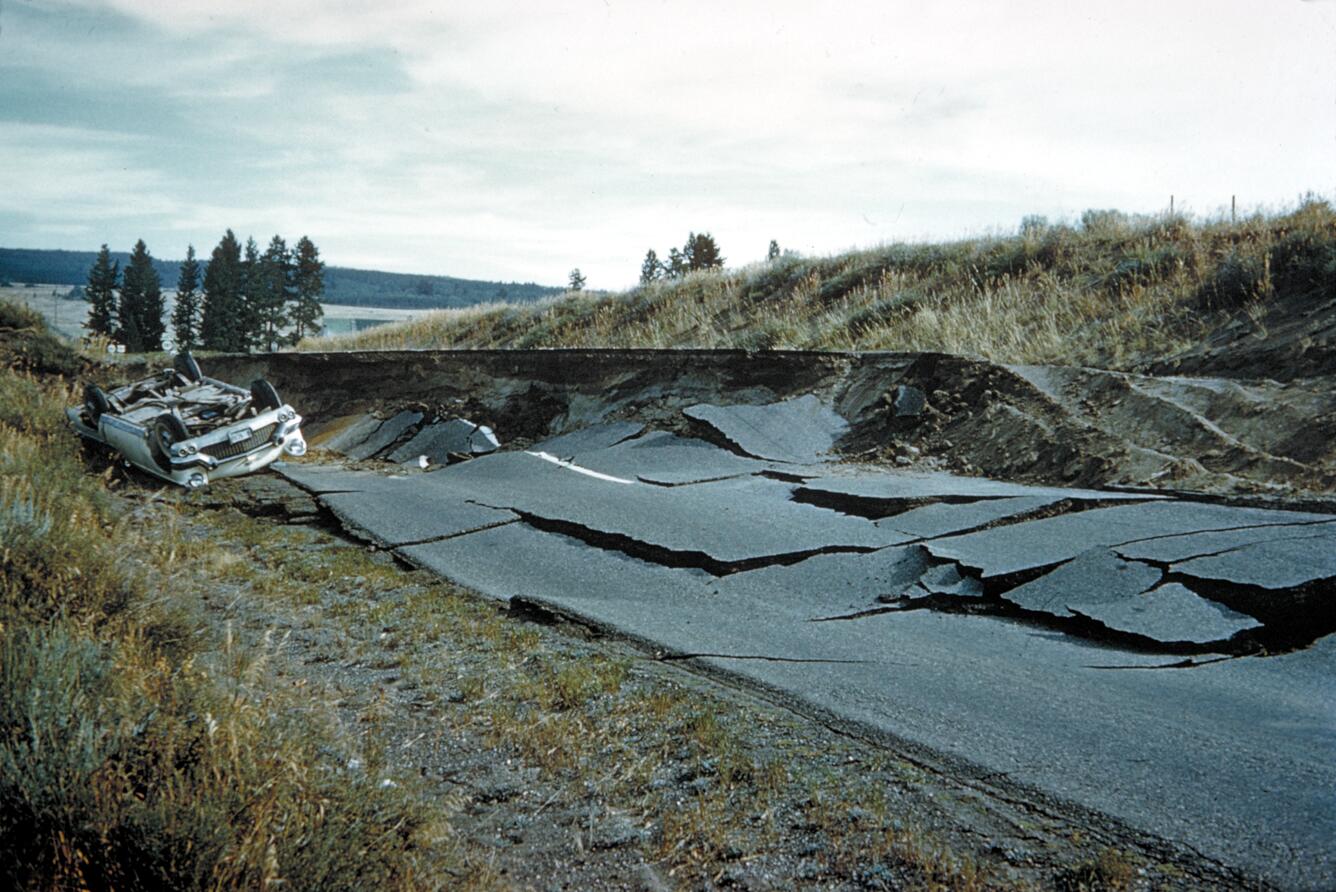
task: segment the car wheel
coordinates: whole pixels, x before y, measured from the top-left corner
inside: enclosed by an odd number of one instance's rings
[[[159,465],[165,469],[171,469],[170,456],[173,445],[189,438],[189,433],[184,422],[178,415],[169,412],[159,415],[154,421],[151,436],[151,444],[154,455]]]
[[[266,379],[258,379],[251,384],[252,403],[260,412],[280,408],[283,404],[276,389]]]
[[[188,350],[175,355],[174,364],[174,369],[189,381],[193,383],[198,382],[203,378],[202,372],[197,362]]]
[[[84,405],[85,413],[92,426],[96,427],[102,414],[110,410],[110,403],[107,394],[97,385],[90,384],[85,387],[84,394]]]

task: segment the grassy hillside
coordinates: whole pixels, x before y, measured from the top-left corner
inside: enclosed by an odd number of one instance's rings
[[[1290,212],[1238,221],[1196,222],[1180,216],[1130,217],[1115,211],[1087,211],[1079,225],[1028,225],[1020,235],[931,244],[896,244],[825,258],[789,257],[732,271],[708,272],[612,294],[574,294],[528,306],[505,303],[437,314],[351,336],[305,342],[302,349],[368,349],[417,347],[689,347],[754,349],[931,350],[978,355],[997,361],[1079,363],[1117,368],[1144,356],[1164,356],[1193,345],[1231,314],[1256,313],[1278,300],[1336,291],[1336,213],[1327,202],[1312,198]]]
[[[560,289],[529,283],[481,281],[451,277],[392,273],[331,266],[325,270],[325,302],[336,304],[414,309],[462,307],[490,301],[505,300],[520,303],[536,300],[559,293]],[[96,257],[96,252],[0,248],[0,282],[84,285]],[[174,288],[178,278],[180,261],[155,259],[154,264],[164,288]],[[124,269],[128,264],[130,254],[112,251],[111,256]],[[202,269],[207,266],[207,252],[200,258]]]

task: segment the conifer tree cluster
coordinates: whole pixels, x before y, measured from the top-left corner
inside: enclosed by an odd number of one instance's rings
[[[692,233],[688,236],[683,248],[671,247],[667,262],[660,261],[656,252],[652,248],[648,251],[641,266],[640,284],[648,284],[661,278],[676,279],[695,271],[722,268],[725,261],[716,242],[710,233]]]
[[[207,264],[199,263],[193,245],[187,247],[186,259],[180,265],[171,324],[177,349],[186,350],[198,347],[225,351],[272,350],[321,331],[324,264],[314,243],[304,235],[292,249],[276,234],[262,253],[253,238],[248,238],[244,248],[229,228],[213,251]],[[145,242],[139,240],[123,272],[104,243],[89,273],[85,296],[90,305],[88,329],[123,343],[129,352],[161,351],[166,328],[162,320],[165,302],[159,278]]]
[[[123,272],[117,262],[112,262],[107,244],[103,244],[89,273],[84,297],[91,304],[87,326],[92,333],[117,340],[125,345],[129,352],[161,351],[165,327],[163,323],[164,301],[160,280],[145,242],[141,238],[135,245],[129,262]]]
[[[233,351],[253,349],[272,350],[321,331],[324,264],[314,243],[304,235],[292,249],[280,235],[274,235],[262,253],[254,239],[249,237],[243,247],[229,228],[213,251],[204,275],[200,338],[204,348]]]

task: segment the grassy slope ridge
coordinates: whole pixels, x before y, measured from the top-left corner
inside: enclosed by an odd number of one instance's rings
[[[1242,311],[1252,313],[1279,299],[1336,291],[1336,213],[1326,201],[1311,198],[1289,213],[1238,221],[1195,222],[1176,216],[1130,218],[1116,212],[1088,212],[1080,226],[1041,226],[1016,236],[919,245],[897,244],[825,258],[789,257],[736,270],[700,273],[615,294],[573,294],[531,306],[499,304],[433,314],[422,319],[342,337],[308,340],[301,349],[384,349],[410,347],[670,347],[937,351],[975,355],[1002,362],[1057,363],[1126,368],[1145,356],[1168,356],[1198,342],[1215,326]]]

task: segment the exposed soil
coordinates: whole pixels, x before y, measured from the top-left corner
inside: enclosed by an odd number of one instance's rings
[[[1032,482],[1088,486],[1117,486],[1322,503],[1336,488],[1336,376],[1291,377],[1283,383],[1266,379],[1155,377],[1077,368],[1010,366],[940,354],[677,351],[570,351],[441,351],[212,357],[207,372],[232,381],[267,376],[307,418],[306,431],[314,443],[361,412],[387,414],[409,405],[442,414],[459,414],[492,427],[508,449],[600,421],[635,419],[665,430],[694,430],[680,410],[697,403],[765,403],[814,392],[852,423],[840,451],[859,460],[903,464],[923,461],[965,473]],[[896,388],[904,384],[927,397],[922,411],[906,414],[892,405]]]
[[[900,380],[927,393],[927,407],[921,416],[900,417],[883,401],[860,416],[846,445],[871,449],[897,439],[910,442],[926,454],[941,456],[956,469],[1004,479],[1103,487],[1118,486],[1225,494],[1324,495],[1336,489],[1336,395],[1332,379],[1243,382],[1229,379],[1149,377],[1079,368],[995,365],[947,355],[926,354],[913,361]]]
[[[1153,375],[1180,374],[1248,379],[1273,379],[1288,381],[1329,376],[1336,372],[1336,296],[1328,292],[1325,296],[1320,293],[1302,294],[1271,301],[1247,313],[1236,314],[1229,323],[1215,330],[1205,342],[1192,349],[1168,358],[1156,358],[1142,364],[1140,370]]]

